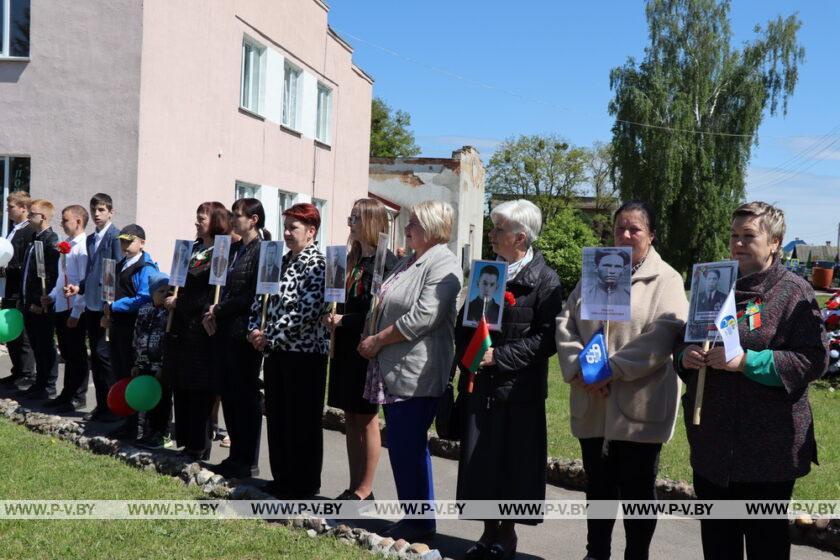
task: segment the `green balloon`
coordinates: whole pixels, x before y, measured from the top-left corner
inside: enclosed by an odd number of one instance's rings
[[[23,331],[24,326],[23,321],[23,317],[20,311],[16,309],[4,309],[0,311],[0,343],[6,343],[17,339]]]
[[[161,398],[162,390],[160,383],[156,378],[150,375],[140,375],[132,380],[126,388],[125,395],[125,399],[129,406],[135,410],[142,412],[148,411],[152,409],[157,405]]]

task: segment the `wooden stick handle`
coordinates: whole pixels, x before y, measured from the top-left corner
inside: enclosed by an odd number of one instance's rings
[[[214,300],[213,304],[215,305],[219,303],[221,286],[220,285],[216,285],[215,289]]]
[[[331,359],[334,358],[334,351],[335,331],[335,327],[331,327],[330,334],[330,338],[329,355]],[[332,302],[331,315],[334,317],[336,309],[336,302]]]
[[[172,325],[174,314],[174,309],[170,309],[168,313],[166,328],[166,333],[170,332]],[[177,297],[179,289],[179,286],[175,286],[173,296]]]
[[[693,425],[700,425],[701,421],[701,413],[705,382],[706,370],[706,366],[704,366],[699,369],[693,415]],[[706,339],[703,346],[703,351],[708,352],[711,343]]]
[[[266,319],[267,307],[269,296],[268,294],[263,294],[263,299],[261,317],[260,328],[260,332],[263,332],[264,330]]]

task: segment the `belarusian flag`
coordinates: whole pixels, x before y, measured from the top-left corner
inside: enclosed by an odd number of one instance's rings
[[[492,343],[487,322],[483,316],[479,322],[472,338],[461,360],[462,365],[470,371],[468,387],[468,392],[473,392],[471,391],[475,373],[479,370],[479,365],[486,351],[491,348]]]

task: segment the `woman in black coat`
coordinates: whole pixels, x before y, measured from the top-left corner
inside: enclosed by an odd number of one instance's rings
[[[460,368],[459,395],[466,400],[466,417],[463,431],[457,488],[457,500],[545,500],[547,450],[545,404],[547,393],[548,360],[556,351],[554,340],[555,318],[562,308],[562,288],[557,274],[546,264],[542,254],[530,247],[542,227],[541,211],[533,204],[523,199],[501,203],[490,213],[494,226],[489,235],[494,252],[508,264],[505,304],[502,313],[501,332],[491,331],[492,347],[483,355],[472,393],[467,392],[468,371],[460,362],[476,329],[460,325],[456,335],[456,359]],[[493,558],[512,558],[516,551],[517,541],[514,521],[484,520],[484,533],[465,555],[466,559]],[[460,312],[457,325],[462,324],[466,305]],[[539,521],[521,521],[532,525]]]
[[[172,383],[174,391],[174,402],[176,437],[179,446],[183,446],[185,453],[195,459],[208,459],[210,454],[210,418],[219,388],[216,369],[212,367],[213,355],[211,340],[202,323],[204,317],[213,302],[214,287],[209,285],[210,267],[215,236],[229,234],[230,222],[227,209],[220,202],[204,202],[198,208],[196,214],[196,227],[197,237],[190,260],[185,286],[180,289],[177,296],[169,296],[165,303],[166,309],[175,310],[164,359],[164,371]]]
[[[259,380],[262,357],[247,340],[250,309],[255,297],[260,251],[260,241],[271,236],[263,230],[266,212],[258,199],[244,198],[236,201],[232,207],[232,231],[241,239],[231,245],[231,257],[226,283],[222,290],[220,302],[210,308],[203,320],[205,329],[213,338],[214,366],[217,370],[216,376],[221,382],[221,400],[227,430],[231,440],[229,456],[212,470],[228,478],[246,478],[259,475],[258,465],[262,420]]]
[[[375,259],[379,235],[388,231],[388,212],[380,201],[370,198],[357,200],[348,219],[350,230],[350,251],[347,264],[348,268],[346,302],[337,306],[336,314],[324,315],[323,325],[335,329],[334,344],[334,356],[330,362],[328,405],[345,411],[346,443],[350,475],[350,486],[337,499],[342,500],[373,499],[372,485],[381,450],[378,407],[363,397],[368,361],[356,351],[365,329],[366,319],[371,306]],[[386,277],[396,264],[397,258],[386,248],[381,275]]]

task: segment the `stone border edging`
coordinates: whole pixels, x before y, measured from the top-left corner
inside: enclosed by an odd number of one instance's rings
[[[828,551],[840,557],[840,519],[806,516],[799,517],[788,526],[793,544],[806,545]],[[581,459],[561,459],[549,457],[547,461],[547,482],[552,485],[574,490],[584,491],[587,482]],[[696,498],[693,486],[687,482],[664,478],[656,480],[656,488],[658,497],[663,500],[692,500]],[[431,454],[446,459],[459,460],[460,442],[440,438],[434,432],[429,432],[429,448]],[[322,426],[326,429],[345,432],[343,410],[325,406]],[[383,446],[386,441],[386,425],[380,418],[380,429]]]
[[[133,467],[177,478],[188,486],[199,486],[207,496],[217,499],[269,500],[275,498],[253,486],[245,484],[231,485],[231,481],[205,468],[183,455],[176,453],[142,449],[102,436],[85,436],[83,428],[79,423],[57,416],[29,410],[12,399],[0,399],[0,415],[34,432],[55,437],[92,453],[116,458]],[[303,516],[292,519],[271,521],[288,527],[305,531],[310,537],[331,536],[346,544],[356,546],[380,556],[408,560],[441,560],[441,554],[424,543],[409,543],[401,539],[396,541],[359,528],[352,528],[345,524],[330,526],[326,519],[310,516]]]

